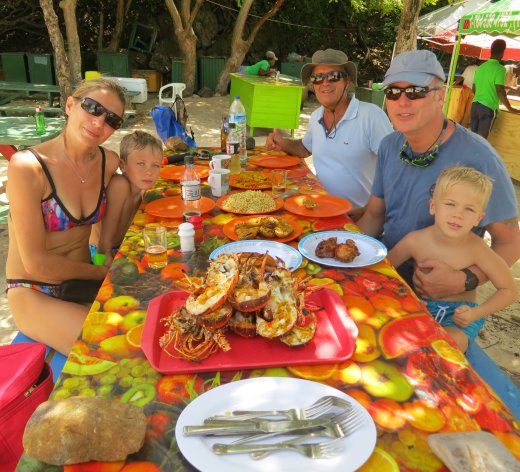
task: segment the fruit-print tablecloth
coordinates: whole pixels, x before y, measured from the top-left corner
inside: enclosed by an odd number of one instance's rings
[[[143,225],[156,221],[140,209],[136,215],[110,271],[101,288],[61,376],[54,389],[52,399],[62,399],[73,395],[102,396],[143,406],[148,422],[145,444],[141,451],[127,459],[132,471],[151,471],[194,470],[177,449],[174,431],[176,420],[185,406],[199,395],[224,383],[257,376],[287,376],[313,380],[335,387],[356,399],[369,411],[378,428],[377,448],[361,470],[378,472],[391,471],[438,471],[447,470],[429,448],[427,438],[430,433],[486,430],[493,433],[520,459],[520,428],[504,405],[470,367],[465,357],[454,347],[454,343],[436,323],[386,260],[370,267],[351,269],[330,268],[305,260],[295,273],[312,276],[311,284],[326,284],[340,295],[359,330],[356,351],[351,359],[341,363],[305,366],[162,376],[151,367],[139,345],[149,301],[162,293],[185,287],[185,272],[192,277],[202,275],[207,267],[209,253],[228,241],[223,232],[223,225],[238,216],[225,213],[216,207],[204,216],[204,241],[198,251],[187,255],[180,253],[176,228],[181,220],[161,221],[170,228],[168,239],[168,265],[162,270],[148,269],[141,234]],[[335,229],[358,230],[347,217],[309,218],[291,214],[282,209],[275,213],[297,221],[303,229],[299,239],[312,232]],[[303,161],[300,165],[288,169],[289,187],[298,187],[298,194],[326,194]],[[146,197],[147,201],[179,194],[178,182],[159,180]],[[61,470],[34,461],[24,455],[18,470]],[[101,465],[94,470],[120,470],[124,463]],[[203,195],[212,196],[204,180]],[[256,149],[249,156],[261,155],[266,150]],[[248,170],[263,170],[249,164]],[[297,248],[297,240],[287,243]]]

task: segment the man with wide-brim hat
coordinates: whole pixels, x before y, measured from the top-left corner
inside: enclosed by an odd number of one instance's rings
[[[511,180],[500,157],[486,140],[456,123],[445,118],[443,111],[445,74],[441,65],[433,52],[427,50],[405,51],[394,57],[383,81],[387,111],[395,131],[384,138],[379,147],[377,168],[371,195],[364,216],[356,223],[365,234],[380,238],[389,250],[410,232],[432,225],[434,221],[430,211],[430,196],[437,178],[446,167],[460,165],[472,167],[489,176],[494,182],[492,194],[484,217],[474,231],[482,236],[486,230],[491,235],[492,247],[510,266],[520,257],[520,234],[517,218],[517,204]],[[477,266],[463,267],[452,267],[443,261],[431,259],[412,264],[410,260],[398,268],[399,272],[414,288],[417,293],[429,300],[447,299],[463,292],[475,290],[477,285],[486,281],[486,276]]]
[[[352,202],[354,209],[351,214],[355,218],[359,217],[368,199],[375,171],[378,147],[381,139],[392,131],[391,124],[382,109],[372,104],[359,101],[349,89],[357,84],[357,69],[344,52],[332,49],[317,50],[313,55],[310,63],[304,65],[301,71],[301,80],[304,85],[310,83],[321,106],[312,113],[306,135],[301,139],[284,138],[277,129],[268,135],[266,145],[268,149],[278,150],[304,158],[312,155],[318,178],[329,194],[346,198]]]

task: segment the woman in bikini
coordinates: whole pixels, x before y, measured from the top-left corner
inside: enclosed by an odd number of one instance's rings
[[[67,123],[58,137],[13,155],[8,168],[8,196],[10,204],[9,225],[9,247],[6,268],[7,296],[10,309],[18,328],[25,334],[67,355],[79,333],[89,308],[84,305],[60,299],[60,284],[69,279],[103,280],[108,267],[91,265],[88,244],[91,226],[104,216],[106,204],[106,187],[118,167],[118,155],[100,146],[121,126],[125,105],[124,91],[117,83],[103,79],[82,82],[66,102]]]

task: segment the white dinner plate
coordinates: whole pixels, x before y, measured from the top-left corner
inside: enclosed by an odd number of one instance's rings
[[[283,377],[262,377],[232,382],[211,390],[198,397],[183,410],[177,421],[175,434],[180,451],[189,462],[202,472],[224,471],[229,472],[263,471],[298,472],[306,470],[318,470],[322,472],[348,472],[357,470],[372,454],[377,440],[375,424],[367,411],[355,399],[332,387],[319,383],[302,379]],[[324,395],[333,395],[349,401],[356,413],[364,416],[366,420],[357,430],[344,439],[344,451],[337,456],[325,459],[310,459],[295,451],[278,451],[259,461],[252,460],[248,454],[238,454],[216,455],[211,448],[214,443],[231,443],[239,437],[183,436],[183,428],[187,425],[201,425],[206,417],[237,409],[248,410],[275,410],[308,406]],[[277,442],[286,439],[283,435],[268,441]],[[325,441],[328,439],[320,438],[311,441]]]
[[[234,254],[248,252],[263,254],[267,252],[274,258],[278,257],[284,261],[286,267],[292,271],[298,268],[302,261],[302,256],[296,249],[288,245],[279,242],[262,240],[248,240],[246,241],[238,241],[229,243],[219,247],[212,252],[209,257],[210,260],[216,259],[220,254]]]
[[[384,259],[387,254],[387,248],[378,240],[366,235],[360,233],[337,230],[339,231],[324,231],[311,234],[303,238],[299,243],[298,248],[303,256],[319,264],[337,267],[362,267],[372,265]],[[315,253],[317,245],[323,240],[331,237],[336,237],[338,243],[343,243],[348,239],[352,239],[358,248],[360,253],[352,262],[343,262],[333,258],[323,258],[317,257]]]

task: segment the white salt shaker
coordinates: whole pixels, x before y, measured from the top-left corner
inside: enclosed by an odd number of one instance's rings
[[[180,240],[180,248],[181,252],[193,252],[195,249],[195,233],[193,224],[189,223],[183,223],[179,225],[178,233]]]

